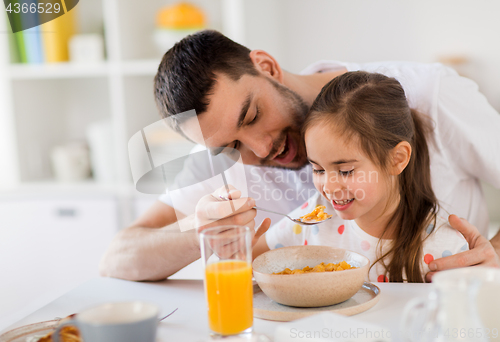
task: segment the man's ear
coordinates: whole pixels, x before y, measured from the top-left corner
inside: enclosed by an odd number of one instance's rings
[[[261,73],[265,75],[274,79],[280,83],[284,82],[283,81],[283,73],[281,68],[277,61],[269,54],[262,50],[252,50],[249,55],[256,69]]]
[[[391,154],[391,159],[389,167],[390,174],[395,176],[398,175],[405,169],[409,162],[411,157],[412,149],[411,145],[406,141],[402,141],[392,149]]]

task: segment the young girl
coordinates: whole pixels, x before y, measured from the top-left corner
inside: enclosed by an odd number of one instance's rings
[[[266,241],[270,248],[301,244],[327,245],[352,250],[368,257],[372,263],[369,273],[369,281],[414,282],[424,282],[430,261],[466,250],[468,246],[462,235],[448,225],[447,221],[437,216],[439,207],[431,186],[428,148],[431,126],[426,117],[409,108],[404,91],[398,81],[380,74],[359,71],[346,73],[334,79],[325,86],[313,104],[303,128],[308,158],[312,166],[314,183],[319,193],[289,216],[298,217],[312,211],[316,205],[326,205],[326,213],[338,215],[323,224],[310,227],[295,225],[286,219],[281,221],[266,234]]]

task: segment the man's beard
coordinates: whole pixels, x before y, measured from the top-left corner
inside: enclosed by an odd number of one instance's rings
[[[277,140],[273,142],[273,146],[268,157],[261,159],[260,163],[263,166],[273,167],[282,169],[295,170],[301,169],[303,167],[307,164],[307,158],[305,146],[301,132],[301,128],[309,111],[309,107],[301,97],[297,93],[272,79],[265,77],[278,91],[289,107],[290,117],[292,124],[283,130]],[[286,165],[280,165],[269,159],[275,156],[281,146],[282,146],[288,135],[297,143],[297,150],[296,155],[292,161]]]

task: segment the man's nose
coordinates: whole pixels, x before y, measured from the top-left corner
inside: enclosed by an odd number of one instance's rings
[[[256,136],[252,137],[249,137],[247,146],[249,146],[249,147],[256,156],[260,158],[264,158],[268,157],[272,150],[273,144],[272,138],[270,137],[261,137]]]

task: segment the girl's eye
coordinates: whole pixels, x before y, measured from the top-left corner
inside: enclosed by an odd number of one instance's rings
[[[321,170],[313,169],[313,173],[316,174],[323,174],[324,172],[324,170]]]
[[[352,170],[346,171],[339,171],[340,175],[345,176],[347,176],[353,174],[354,170],[353,168]]]

